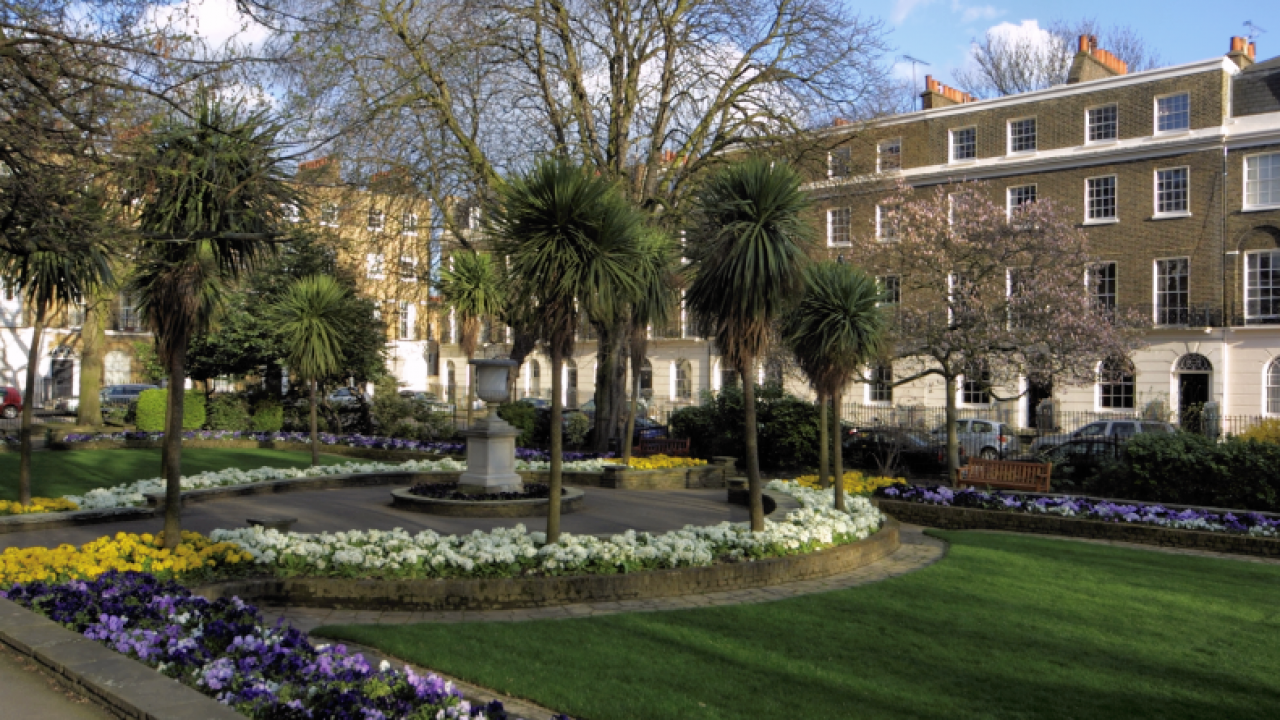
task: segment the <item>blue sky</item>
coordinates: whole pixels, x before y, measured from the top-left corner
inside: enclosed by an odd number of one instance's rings
[[[964,63],[970,39],[982,36],[987,29],[1005,22],[1020,26],[1031,20],[1041,27],[1056,19],[1095,18],[1104,25],[1130,25],[1158,52],[1165,64],[1180,64],[1227,53],[1230,36],[1248,34],[1243,24],[1247,19],[1269,31],[1256,37],[1259,60],[1280,55],[1280,0],[1042,0],[1038,2],[1014,2],[1007,0],[846,0],[852,9],[883,19],[896,55],[908,54],[931,63],[931,68],[916,68],[920,84],[926,71],[946,82],[951,79],[951,71]],[[899,67],[899,72],[910,78],[910,63]]]

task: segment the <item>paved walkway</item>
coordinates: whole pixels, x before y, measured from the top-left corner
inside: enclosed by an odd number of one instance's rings
[[[29,660],[18,655],[5,646],[0,645],[0,696],[3,700],[3,716],[25,720],[108,720],[115,717],[91,702],[69,690],[41,671]]]

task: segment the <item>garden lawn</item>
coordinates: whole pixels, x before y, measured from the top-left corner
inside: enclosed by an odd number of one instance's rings
[[[315,633],[372,645],[394,655],[588,720],[727,718],[775,719],[966,718],[1280,718],[1280,566],[1176,555],[1043,538],[978,533],[938,532],[953,545],[945,560],[912,574],[858,588],[756,605],[518,623],[329,626]]]
[[[160,449],[119,449],[121,450],[43,451],[32,452],[32,496],[58,498],[68,494],[80,495],[90,490],[161,476]],[[310,453],[260,449],[215,449],[193,448],[182,451],[182,471],[185,476],[207,471],[234,468],[248,470],[263,467],[305,467],[310,465]],[[19,452],[0,453],[0,500],[18,500],[17,484]],[[321,454],[321,464],[336,464],[352,460],[345,457]]]

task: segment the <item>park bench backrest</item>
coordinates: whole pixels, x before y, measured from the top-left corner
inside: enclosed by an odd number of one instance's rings
[[[997,488],[1046,492],[1050,491],[1051,463],[1042,463],[1011,461],[990,460],[975,458],[969,460],[968,466],[961,469],[959,486],[986,486]]]

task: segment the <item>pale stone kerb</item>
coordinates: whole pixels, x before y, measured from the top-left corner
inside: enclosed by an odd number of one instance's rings
[[[844,573],[876,562],[891,555],[900,545],[898,522],[888,518],[879,532],[859,542],[801,555],[702,567],[647,571],[626,574],[523,578],[416,580],[351,580],[335,578],[298,578],[228,581],[192,590],[209,599],[234,596],[260,604],[357,609],[443,611],[513,609],[705,594],[709,592],[767,587]]]
[[[201,718],[205,720],[244,720],[242,715],[195,690],[157,672],[152,668],[86,638],[42,616],[0,597],[0,643],[33,661],[71,688],[81,693],[115,716],[151,720],[170,720],[181,717]],[[6,702],[20,702],[19,698],[6,698]]]
[[[145,508],[119,508],[84,510],[52,513],[41,513],[0,517],[0,534],[44,530],[134,520],[149,519],[155,515],[155,510],[150,507]]]

